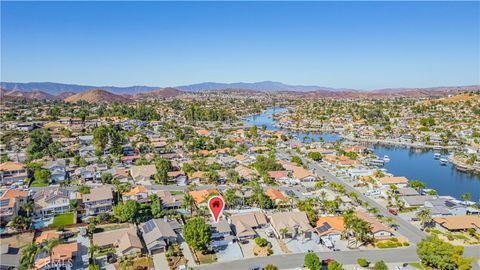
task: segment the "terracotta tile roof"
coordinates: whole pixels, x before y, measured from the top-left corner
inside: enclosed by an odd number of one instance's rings
[[[279,200],[283,201],[285,202],[289,200],[279,191],[279,190],[271,188],[268,188],[266,192],[265,193],[270,199],[274,201]]]
[[[200,190],[190,191],[189,193],[193,198],[197,204],[199,204],[205,201],[206,198],[212,194],[219,194],[219,191],[215,189],[203,189],[205,190]]]
[[[408,179],[406,177],[402,176],[398,176],[394,177],[383,177],[379,179],[380,183],[385,184],[404,184],[408,183]]]
[[[268,174],[270,177],[276,179],[274,180],[279,180],[279,179],[284,177],[288,177],[288,171],[269,171]]]
[[[205,136],[209,135],[209,131],[204,129],[199,129],[201,130],[196,130],[196,132],[198,135]]]
[[[38,244],[42,243],[43,241],[47,241],[53,239],[59,239],[60,237],[60,236],[57,232],[53,231],[44,231],[40,236],[35,239],[35,243]]]
[[[134,196],[140,193],[147,193],[147,189],[142,185],[140,185],[133,188],[129,191],[122,194],[124,196]]]
[[[321,236],[329,234],[333,232],[342,233],[344,230],[344,218],[341,216],[320,216],[316,222],[316,226],[315,230],[319,236]]]
[[[311,172],[307,170],[302,167],[294,167],[293,170],[293,176],[297,179],[302,179],[306,177],[313,176],[315,176]]]
[[[5,162],[0,164],[0,171],[13,171],[20,170],[24,169],[24,165],[22,163],[12,162]]]
[[[480,216],[472,215],[462,215],[460,216],[438,217],[433,219],[434,221],[443,227],[449,230],[463,230],[471,228],[478,229],[476,230],[480,229]]]

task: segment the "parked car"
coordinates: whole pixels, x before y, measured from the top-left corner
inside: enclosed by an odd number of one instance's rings
[[[321,261],[322,265],[327,265],[333,261],[333,259],[332,259],[328,258],[330,259],[325,259]]]
[[[249,267],[249,270],[263,270],[263,267],[257,266],[253,266]]]
[[[397,211],[394,209],[390,209],[392,208],[388,209],[389,213],[393,215],[398,215]]]
[[[242,239],[238,241],[242,244],[246,244],[249,243],[248,239]]]
[[[271,238],[275,236],[273,230],[269,229],[266,230],[266,235]]]
[[[116,260],[116,255],[113,253],[108,253],[107,256],[107,262],[110,263],[114,263],[118,260]]]

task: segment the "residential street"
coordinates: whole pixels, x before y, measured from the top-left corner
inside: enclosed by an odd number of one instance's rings
[[[340,252],[318,252],[316,253],[321,260],[329,258],[336,260],[344,264],[357,264],[356,260],[359,258],[364,258],[369,261],[375,262],[376,261],[382,260],[388,263],[396,263],[400,266],[405,262],[414,262],[419,260],[416,254],[415,247],[404,248],[376,250],[338,251]],[[267,264],[273,264],[277,266],[281,269],[301,267],[303,265],[305,253],[278,255],[274,255],[266,257],[258,257],[222,263],[211,264],[209,265],[196,266],[195,269],[223,269],[236,270],[247,269],[252,266],[263,266]],[[477,247],[465,247],[464,256],[474,256],[478,257],[480,253],[480,247],[476,246]],[[476,270],[480,269],[478,261],[473,264],[472,270]]]
[[[367,202],[370,206],[375,207],[379,210],[380,214],[387,216],[391,216],[395,221],[398,226],[398,232],[407,238],[408,238],[411,244],[417,244],[420,240],[426,236],[426,234],[407,221],[397,216],[390,214],[386,208],[380,205],[380,204],[364,195],[356,189],[345,182],[324,169],[318,164],[304,158],[303,159],[304,162],[309,161],[310,165],[310,169],[313,169],[318,176],[323,176],[329,181],[338,183],[343,184],[348,192],[353,192],[357,193],[358,197]],[[292,156],[285,153],[286,152],[281,152],[281,155],[288,157]]]

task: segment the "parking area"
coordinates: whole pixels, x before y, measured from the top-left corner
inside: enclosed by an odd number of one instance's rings
[[[216,249],[216,254],[218,263],[219,262],[226,262],[236,260],[243,259],[242,251],[238,243],[236,242]]]
[[[304,253],[309,251],[317,252],[324,251],[328,251],[328,249],[327,248],[323,249],[320,245],[316,243],[312,240],[307,238],[298,237],[296,238],[287,238],[283,239],[283,240],[288,248],[292,253]]]

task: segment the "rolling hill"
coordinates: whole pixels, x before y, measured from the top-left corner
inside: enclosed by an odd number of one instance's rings
[[[70,96],[65,99],[66,102],[74,102],[83,101],[91,103],[101,103],[122,102],[130,102],[131,100],[121,95],[114,94],[109,92],[102,89],[92,89],[87,91]]]

